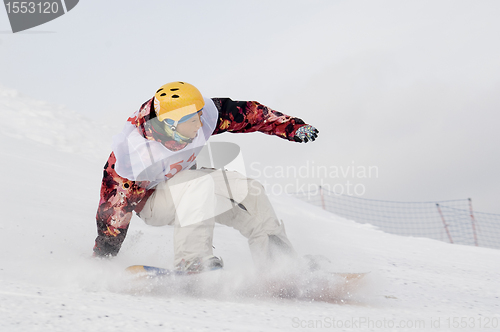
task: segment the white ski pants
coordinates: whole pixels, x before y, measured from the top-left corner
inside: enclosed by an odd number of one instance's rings
[[[238,172],[209,169],[183,170],[169,180],[157,185],[155,192],[151,195],[139,215],[147,224],[155,226],[174,225],[174,265],[188,264],[198,258],[203,259],[213,256],[212,247],[213,232],[215,222],[233,227],[247,238],[254,262],[260,267],[264,267],[271,263],[276,250],[289,256],[295,257],[295,252],[285,233],[284,226],[278,219],[262,185],[257,181],[246,177]]]

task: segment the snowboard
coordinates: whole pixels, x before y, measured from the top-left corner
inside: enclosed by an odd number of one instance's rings
[[[220,272],[223,268],[218,268],[201,272],[188,272],[145,265],[134,265],[125,268],[125,281],[128,286],[124,291],[136,295],[150,295],[173,296],[178,295],[203,296],[210,297],[215,295],[213,291],[220,283]]]
[[[187,272],[162,268],[158,267],[143,265],[133,265],[126,268],[125,271],[132,275],[135,275],[136,277],[153,279],[151,278],[168,278],[168,277],[172,278],[191,275],[195,275],[217,270],[221,268],[214,269],[203,272]]]
[[[355,302],[354,296],[361,285],[361,281],[370,272],[354,273],[316,271],[278,274],[274,274],[270,276],[262,275],[253,278],[236,271],[224,271],[221,267],[214,270],[192,273],[144,265],[134,265],[126,268],[127,275],[131,278],[131,284],[135,294],[158,294],[162,295],[185,294],[196,296],[216,297],[227,296],[239,296],[257,298],[272,298],[328,302],[341,304]]]
[[[356,295],[360,290],[362,286],[362,280],[369,273],[346,273],[334,272],[316,271],[311,273],[286,275],[282,277],[267,279],[262,286],[262,290],[274,298],[280,298],[301,300],[325,302],[340,304],[351,303],[356,303]]]
[[[143,265],[133,265],[126,268],[125,270],[129,273],[138,277],[155,278],[176,277],[199,274],[204,272],[185,272],[176,270],[172,270],[158,267]],[[354,282],[359,279],[363,278],[368,272],[357,273],[335,272],[330,272],[331,275],[337,277],[341,278],[345,283]],[[217,269],[206,271],[207,272],[214,271],[222,268],[217,268]]]

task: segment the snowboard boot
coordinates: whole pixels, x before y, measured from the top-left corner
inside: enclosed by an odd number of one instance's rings
[[[288,256],[290,257],[294,255],[294,250],[286,243],[280,238],[278,236],[274,235],[269,235],[269,237],[270,255],[272,259],[279,259],[281,255],[282,256]]]
[[[201,258],[197,258],[191,261],[187,262],[184,260],[174,268],[178,271],[181,271],[190,274],[198,273],[215,270],[222,269],[224,265],[222,259],[215,256],[211,256],[203,259]]]
[[[328,270],[332,263],[328,258],[322,255],[307,255],[303,256],[302,264],[304,268],[304,270],[312,272],[321,270],[324,271]]]
[[[267,271],[267,273],[280,273],[285,270],[294,269],[298,262],[297,255],[294,249],[288,243],[284,241],[279,237],[275,235],[268,235],[269,239],[269,245],[267,255],[267,259],[258,267],[262,270]]]

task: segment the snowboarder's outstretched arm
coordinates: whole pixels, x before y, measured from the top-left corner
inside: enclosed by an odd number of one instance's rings
[[[112,152],[104,168],[100,196],[100,200],[96,218],[98,235],[95,241],[94,252],[94,256],[102,257],[109,256],[114,256],[118,253],[125,238],[133,212],[140,204],[141,200],[146,197],[148,192],[144,187],[144,183],[139,183],[119,176],[114,169],[116,158]]]
[[[213,135],[226,132],[239,133],[260,132],[271,135],[275,135],[291,141],[302,142],[314,141],[318,134],[318,130],[312,126],[307,124],[299,118],[293,117],[271,109],[255,101],[234,101],[228,98],[212,98],[219,111],[219,119]]]

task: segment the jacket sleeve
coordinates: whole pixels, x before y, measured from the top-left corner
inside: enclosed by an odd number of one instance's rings
[[[306,125],[304,121],[299,118],[293,117],[271,109],[255,101],[234,101],[228,98],[212,98],[219,112],[219,117],[216,129],[213,134],[214,135],[226,132],[239,133],[260,132],[271,135],[275,135],[294,142],[295,131],[302,126]]]
[[[125,238],[133,212],[134,210],[145,196],[147,191],[144,187],[144,183],[139,183],[121,177],[115,172],[114,167],[117,160],[112,152],[104,168],[102,184],[101,185],[100,200],[96,218],[98,235],[95,242],[94,251],[94,256],[114,256],[118,253]]]

